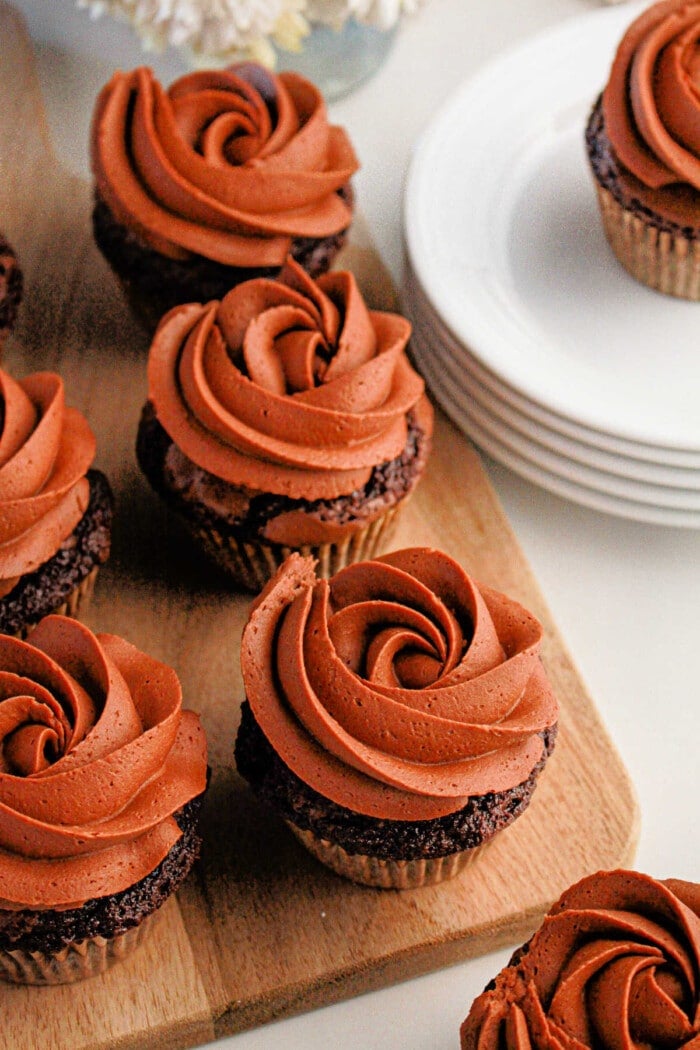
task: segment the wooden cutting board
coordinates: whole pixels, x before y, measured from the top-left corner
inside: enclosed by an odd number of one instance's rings
[[[233,770],[232,753],[242,694],[238,655],[249,600],[226,591],[216,573],[191,547],[140,476],[133,451],[138,416],[145,397],[146,338],[128,314],[114,280],[91,242],[89,186],[61,170],[50,151],[32,52],[20,17],[0,4],[0,226],[14,245],[26,274],[25,300],[17,332],[8,344],[4,363],[17,377],[39,369],[58,369],[66,381],[68,402],[84,411],[98,436],[98,464],[110,477],[118,500],[112,560],[102,572],[88,622],[93,629],[117,632],[178,670],[188,705],[202,712],[210,743],[213,778],[204,817],[205,846],[201,863],[177,898],[168,903],[150,942],[113,972],[74,987],[38,989],[0,987],[2,1043],[13,1048],[185,1047],[365,991],[524,939],[563,889],[589,871],[630,863],[637,840],[638,812],[631,783],[557,631],[473,447],[443,418],[438,416],[434,455],[396,537],[396,548],[419,543],[443,548],[483,581],[514,596],[538,614],[547,628],[543,659],[562,706],[560,739],[527,813],[493,844],[474,867],[442,886],[401,893],[362,888],[338,878],[316,863],[277,821],[261,811]],[[389,302],[392,287],[360,229],[346,257],[376,301]]]

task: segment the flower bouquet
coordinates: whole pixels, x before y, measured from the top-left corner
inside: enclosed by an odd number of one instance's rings
[[[77,0],[79,7],[87,8],[93,16],[108,14],[132,24],[147,49],[160,49],[169,46],[188,49],[197,61],[222,63],[249,58],[273,67],[277,51],[298,52],[304,49],[304,41],[316,24],[341,29],[350,20],[386,31],[394,27],[402,13],[414,12],[424,0]]]

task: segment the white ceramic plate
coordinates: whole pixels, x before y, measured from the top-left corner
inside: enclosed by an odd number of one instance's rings
[[[558,438],[570,439],[582,449],[589,449],[594,456],[597,452],[608,453],[626,463],[638,464],[642,470],[648,463],[652,468],[679,468],[683,471],[700,471],[700,451],[671,448],[627,440],[585,427],[546,409],[504,383],[461,344],[440,319],[423,293],[408,263],[405,272],[403,310],[415,324],[421,324],[433,344],[440,345],[459,363],[459,375],[464,377],[464,384],[469,380],[478,382],[483,390],[499,400],[505,413],[512,409],[522,420],[546,427],[554,444]],[[633,465],[631,476],[636,476]]]
[[[440,368],[431,360],[421,361],[419,350],[418,361],[435,396],[448,416],[483,450],[524,478],[557,495],[591,509],[650,524],[700,529],[700,514],[697,510],[662,506],[627,498],[581,483],[566,473],[562,475],[520,453],[511,442],[505,443],[483,426],[481,420],[466,410],[463,404],[454,400],[452,391],[441,385]]]
[[[509,425],[483,405],[478,399],[461,397],[456,391],[449,368],[432,352],[428,359],[422,356],[418,342],[416,357],[435,396],[454,421],[478,444],[482,444],[484,434],[494,440],[524,461],[564,480],[611,497],[656,508],[700,514],[700,490],[652,484],[591,466],[576,459],[560,454],[532,439],[520,430]]]
[[[660,295],[635,282],[615,260],[603,236],[583,142],[585,122],[591,106],[605,82],[614,50],[627,25],[642,7],[637,2],[572,19],[498,58],[468,82],[444,105],[419,142],[410,167],[404,211],[406,243],[411,265],[432,306],[457,338],[502,382],[545,409],[587,428],[630,442],[700,453],[700,352],[697,345],[700,305]]]
[[[700,470],[670,467],[607,452],[575,441],[519,413],[509,404],[501,400],[479,382],[441,342],[434,329],[414,317],[413,353],[419,368],[427,377],[432,390],[437,385],[443,393],[449,391],[451,403],[460,406],[468,419],[482,417],[482,425],[496,433],[505,441],[508,433],[511,442],[525,454],[544,465],[607,491],[660,505],[679,506],[700,511]]]
[[[406,306],[406,312],[412,322],[414,355],[419,361],[432,360],[439,364],[443,385],[450,389],[454,401],[461,402],[467,410],[473,401],[499,421],[537,445],[569,459],[607,473],[657,486],[700,491],[700,455],[694,455],[695,462],[685,462],[682,467],[665,461],[648,459],[648,446],[634,446],[643,450],[642,457],[609,450],[579,439],[553,428],[536,415],[521,412],[518,406],[508,396],[504,397],[498,384],[490,375],[484,383],[481,377],[483,373],[474,357],[458,345],[450,342],[443,328],[433,314],[420,308],[418,299],[414,298]]]

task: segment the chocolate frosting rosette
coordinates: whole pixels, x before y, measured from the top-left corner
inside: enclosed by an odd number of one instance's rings
[[[546,917],[543,926],[475,1002],[461,1029],[461,1050],[639,1050],[643,1047],[695,1050],[700,1043],[700,885],[671,879],[662,881],[635,872],[618,870],[591,875],[567,891]]]
[[[241,63],[222,70],[191,72],[164,90],[148,67],[115,74],[98,97],[92,127],[92,160],[97,202],[94,219],[97,243],[129,290],[159,309],[155,320],[176,303],[219,298],[239,281],[261,273],[276,274],[290,252],[314,276],[326,270],[343,242],[352,218],[350,180],[359,165],[345,130],[329,123],[323,99],[314,84],[294,73],[274,74],[254,63]]]
[[[700,90],[697,71],[700,60],[700,2],[693,0],[664,0],[648,8],[627,30],[618,48],[605,90],[593,109],[586,134],[589,157],[597,183],[599,201],[606,234],[617,257],[636,278],[658,290],[685,298],[700,299],[700,263],[696,248],[700,232]]]
[[[243,635],[241,661],[246,696],[236,749],[237,766],[257,794],[279,811],[306,846],[337,872],[364,883],[401,888],[439,881],[461,869],[495,833],[513,821],[529,803],[538,776],[553,746],[559,709],[540,660],[541,624],[517,602],[477,583],[454,561],[436,549],[414,548],[346,567],[329,581],[316,578],[312,559],[293,555],[257,599]]]
[[[63,380],[54,373],[36,373],[18,381],[0,369],[0,632],[21,633],[49,612],[62,612],[74,615],[91,594],[98,568],[109,557],[112,499],[107,479],[98,471],[90,469],[95,453],[95,438],[82,413],[65,405]]]
[[[38,624],[25,641],[0,635],[0,977],[20,983],[62,983],[103,971],[141,939],[143,921],[157,910],[187,873],[200,847],[195,816],[207,779],[206,743],[198,715],[182,709],[181,689],[175,672],[114,635],[96,635],[73,619],[49,615]]]
[[[315,554],[326,576],[349,562],[369,556],[385,543],[399,511],[417,483],[428,456],[433,418],[422,380],[407,361],[410,324],[400,315],[368,310],[351,273],[335,272],[313,280],[290,259],[278,281],[260,278],[238,285],[219,302],[181,306],[164,318],[154,338],[148,361],[149,403],[142,418],[137,446],[139,462],[152,485],[181,515],[205,548],[238,584],[258,590],[292,550]]]

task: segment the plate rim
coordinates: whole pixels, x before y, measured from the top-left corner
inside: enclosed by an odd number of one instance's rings
[[[700,492],[691,492],[692,506],[682,504],[682,490],[631,481],[591,467],[578,464],[518,435],[514,430],[478,407],[461,405],[433,374],[432,392],[447,414],[479,445],[480,441],[474,438],[475,427],[525,462],[565,482],[616,500],[623,504],[627,503],[646,506],[683,515],[696,515],[700,526]],[[670,497],[669,503],[659,498],[662,494]],[[674,499],[674,492],[680,498]]]
[[[659,506],[649,503],[643,503],[600,491],[559,475],[505,447],[501,441],[486,434],[477,423],[467,430],[455,416],[454,407],[431,386],[436,399],[449,418],[458,425],[476,445],[501,464],[525,480],[561,498],[598,512],[649,525],[690,529],[700,529],[700,512]]]
[[[538,450],[563,462],[567,460],[599,474],[604,479],[609,476],[661,494],[687,493],[700,498],[700,472],[692,468],[670,466],[618,455],[573,440],[520,413],[506,402],[502,401],[470,373],[464,373],[469,376],[469,382],[455,387],[465,399],[465,412],[469,412],[467,404],[475,405],[499,427],[510,432],[531,447],[533,454],[539,455]],[[414,341],[415,348],[425,344],[425,355],[418,349],[415,355],[421,370],[425,367],[425,356],[436,358],[446,371],[450,372],[450,354],[441,354],[437,346],[430,346],[422,330]],[[433,391],[440,385],[434,379],[429,385]],[[676,474],[675,479],[663,474],[665,470]],[[548,443],[548,435],[541,431],[548,431],[554,440]],[[453,371],[449,379],[455,379]],[[661,476],[653,474],[656,469]]]
[[[403,302],[403,309],[410,320],[435,330],[444,346],[453,350],[453,355],[482,387],[522,417],[580,445],[614,456],[668,468],[692,471],[700,471],[700,451],[681,448],[669,448],[644,442],[636,442],[586,427],[582,424],[551,411],[502,381],[451,333],[444,320],[438,316],[424,294],[408,264],[404,279],[404,286],[408,293]]]

